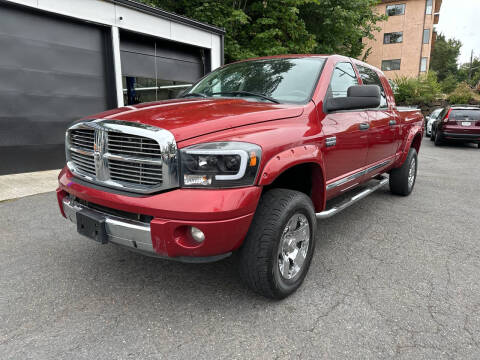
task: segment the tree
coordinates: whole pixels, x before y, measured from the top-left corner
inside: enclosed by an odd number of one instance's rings
[[[438,76],[439,81],[443,81],[450,74],[457,75],[458,67],[457,60],[459,56],[462,44],[459,40],[453,39],[449,39],[447,40],[443,34],[438,34],[436,39],[434,45],[431,56],[430,65],[430,69],[436,71]]]
[[[479,83],[480,79],[480,57],[474,57],[472,62],[466,63],[461,65],[458,71],[457,77],[459,82],[466,81],[470,86],[475,87]],[[470,73],[471,70],[471,75]]]
[[[376,30],[375,23],[385,17],[375,13],[373,7],[379,0],[217,0],[140,0],[150,5],[226,29],[225,42],[225,60],[229,62],[251,57],[290,53],[338,53],[354,57],[360,56],[364,47],[361,40],[363,36],[372,37],[371,33]]]
[[[301,16],[305,21],[308,31],[315,35],[316,39],[315,53],[329,54],[336,53],[352,57],[359,57],[363,52],[365,45],[361,40],[365,37],[373,39],[375,31],[380,31],[379,27],[375,25],[377,22],[388,19],[385,15],[380,15],[374,11],[374,6],[380,1],[374,0],[316,0],[307,3],[301,7]],[[367,49],[367,55],[371,52]]]
[[[429,71],[428,73],[424,74],[417,78],[402,76],[404,77],[398,77],[393,81],[395,85],[394,88],[396,104],[407,105],[416,105],[429,104],[441,97],[441,86],[437,79],[437,74],[433,71]]]
[[[450,94],[453,90],[454,91],[457,86],[458,82],[457,78],[452,74],[448,74],[446,78],[440,83],[442,91],[446,94]]]
[[[455,90],[449,95],[448,99],[450,103],[455,104],[468,104],[474,99],[473,92],[469,85],[465,82],[460,82],[457,86]]]

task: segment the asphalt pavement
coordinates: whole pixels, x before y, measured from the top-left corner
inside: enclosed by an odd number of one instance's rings
[[[480,152],[476,145],[435,147],[425,138],[420,154],[417,183],[410,197],[399,197],[390,194],[387,186],[332,218],[319,222],[316,253],[304,285],[292,296],[280,302],[264,299],[245,288],[239,280],[232,259],[210,264],[185,264],[145,257],[111,245],[100,245],[77,234],[74,226],[60,216],[53,192],[0,203],[0,359],[218,359],[247,358],[270,359],[479,359],[480,355]]]

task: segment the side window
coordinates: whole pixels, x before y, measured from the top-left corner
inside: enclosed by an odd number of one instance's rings
[[[361,78],[364,85],[378,85],[380,88],[381,95],[381,99],[380,108],[387,108],[387,103],[386,94],[384,88],[378,75],[377,72],[372,69],[360,65],[356,65],[359,72]]]
[[[441,113],[437,116],[436,120],[441,120],[439,121],[443,120],[443,119],[446,115],[449,109],[450,108],[446,107],[442,109]]]
[[[355,72],[351,63],[338,63],[335,68],[333,72],[329,87],[329,97],[347,97],[347,91],[350,86],[358,85],[358,80]]]

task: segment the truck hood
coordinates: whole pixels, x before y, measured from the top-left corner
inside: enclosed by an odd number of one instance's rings
[[[303,112],[304,105],[280,104],[247,101],[243,99],[235,99],[227,98],[215,99],[192,98],[188,99],[178,99],[152,103],[146,103],[134,106],[127,106],[90,117],[89,118],[99,118],[137,122],[162,128],[172,132],[177,142],[206,134],[256,123],[300,116]]]

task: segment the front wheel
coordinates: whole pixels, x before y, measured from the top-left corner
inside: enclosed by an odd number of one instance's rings
[[[413,148],[411,148],[404,163],[403,163],[401,167],[394,169],[390,172],[389,181],[390,189],[392,193],[399,195],[407,196],[412,192],[416,179],[418,163],[418,158],[416,150]]]
[[[262,197],[243,245],[239,252],[239,265],[240,275],[244,282],[254,291],[269,298],[282,299],[295,292],[302,283],[308,271],[315,247],[316,218],[313,206],[309,197],[300,192],[286,189],[274,189],[265,193]]]

